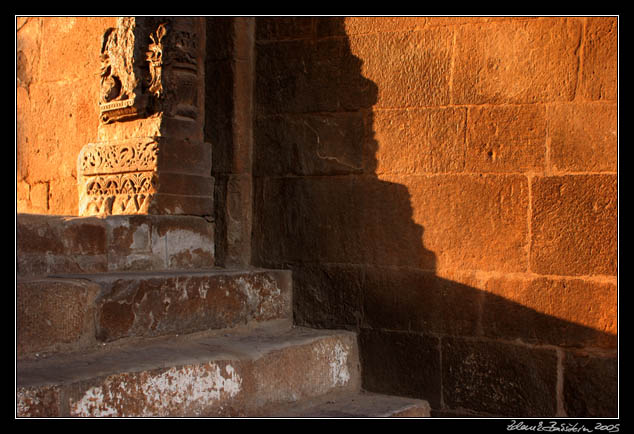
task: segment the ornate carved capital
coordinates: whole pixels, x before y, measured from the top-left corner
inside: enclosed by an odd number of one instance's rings
[[[122,141],[116,143],[94,144],[88,144],[81,150],[78,161],[80,215],[84,216],[93,215],[144,214],[148,212],[151,201],[156,192],[157,177],[158,143],[151,138]]]

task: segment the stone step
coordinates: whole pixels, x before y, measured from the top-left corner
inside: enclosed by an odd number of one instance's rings
[[[431,417],[431,411],[430,404],[424,400],[379,394],[365,391],[355,391],[340,393],[336,392],[290,404],[280,409],[272,410],[267,416],[282,418],[378,418],[399,417],[422,418]]]
[[[28,214],[18,214],[16,218],[16,254],[18,276],[39,276],[54,273],[94,273],[98,272],[209,268],[214,266],[214,224],[201,217],[173,215],[130,215],[99,217],[76,217]]]
[[[126,338],[182,334],[214,329],[227,329],[253,323],[292,319],[292,278],[289,270],[241,269],[218,269],[169,271],[53,275],[45,278],[17,278],[17,352],[19,358],[32,357],[39,353],[69,351]]]
[[[18,417],[232,417],[269,415],[280,407],[332,393],[349,393],[360,390],[359,357],[355,334],[347,331],[317,330],[289,326],[281,323],[272,323],[256,328],[247,328],[230,334],[208,332],[176,337],[147,338],[123,344],[109,344],[90,352],[56,354],[40,360],[18,360],[16,369]]]

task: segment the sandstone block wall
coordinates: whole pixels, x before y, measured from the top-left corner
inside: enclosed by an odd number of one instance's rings
[[[256,48],[254,150],[254,226],[253,253],[255,264],[293,269],[295,321],[301,324],[327,328],[343,327],[359,331],[366,389],[428,399],[437,415],[552,416],[616,416],[617,406],[617,17],[284,17],[256,18]]]
[[[16,17],[16,176],[17,213],[77,215],[78,209],[77,184],[77,157],[82,147],[96,138],[99,121],[99,87],[101,38],[106,29],[116,24],[116,17]]]

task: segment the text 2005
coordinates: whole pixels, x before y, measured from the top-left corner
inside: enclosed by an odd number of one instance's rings
[[[601,423],[597,423],[594,428],[595,430],[600,431],[604,431],[610,433],[612,433],[619,432],[620,428],[620,424],[617,424],[605,425]]]

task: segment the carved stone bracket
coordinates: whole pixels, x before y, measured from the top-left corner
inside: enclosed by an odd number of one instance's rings
[[[123,121],[147,116],[166,111],[170,115],[178,115],[197,119],[199,103],[197,93],[200,78],[201,58],[200,32],[196,27],[194,18],[156,17],[120,17],[116,27],[108,29],[103,36],[101,55],[101,76],[99,105],[102,122],[107,123]]]
[[[101,54],[101,76],[99,105],[102,122],[107,123],[132,119],[144,116],[151,113],[155,104],[154,99],[160,99],[162,92],[161,74],[163,59],[163,39],[167,31],[165,23],[159,23],[154,31],[147,28],[154,24],[144,18],[138,19],[134,17],[122,17],[118,19],[116,28],[108,28],[103,36]]]

